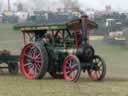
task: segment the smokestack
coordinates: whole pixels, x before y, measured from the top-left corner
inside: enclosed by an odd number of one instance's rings
[[[8,0],[8,11],[10,11],[11,10],[10,5],[10,0]]]

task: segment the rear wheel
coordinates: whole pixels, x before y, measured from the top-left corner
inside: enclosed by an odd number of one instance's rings
[[[48,63],[48,57],[47,52],[45,48],[45,47],[42,46],[38,43],[32,44],[34,43],[29,43],[31,44],[28,44],[23,48],[20,59],[20,65],[22,73],[29,79],[39,79],[43,78],[43,77],[47,71]]]
[[[63,65],[64,78],[69,81],[75,81],[75,82],[79,79],[81,71],[80,62],[78,58],[74,55],[70,55],[67,57],[66,58]]]
[[[92,58],[92,61],[90,67],[88,71],[88,74],[91,80],[98,81],[103,80],[106,74],[106,65],[104,61],[100,56],[96,55]]]

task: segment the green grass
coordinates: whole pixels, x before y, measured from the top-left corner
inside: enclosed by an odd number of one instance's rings
[[[128,73],[128,57],[127,59],[128,55],[128,49],[125,48],[120,46],[110,45],[107,44],[102,41],[93,41],[92,44],[94,47],[96,51],[96,54],[98,54],[103,57],[106,62],[108,70],[108,74],[120,76],[124,77],[128,77],[127,75],[124,75]]]
[[[103,57],[107,65],[107,76],[103,82],[94,82],[88,79],[88,76],[83,74],[82,75],[80,79],[77,83],[70,82],[63,80],[56,80],[52,79],[48,74],[43,80],[29,80],[27,79],[21,74],[14,76],[11,75],[7,73],[1,72],[0,73],[0,96],[128,96],[128,91],[127,93],[128,85],[128,64],[127,60],[128,54],[128,49],[122,47],[111,45],[106,44],[102,41],[91,41],[91,43],[95,49],[97,54]],[[0,24],[0,48],[1,50],[6,49],[10,50],[13,53],[20,54],[21,48],[23,47],[22,44],[22,39],[21,41],[22,36],[20,32],[15,32],[17,31],[12,30],[12,25],[4,24]]]
[[[20,51],[23,46],[22,40],[22,36],[21,32],[16,32],[18,31],[13,30],[13,25],[9,24],[0,24],[0,48],[1,50],[5,49],[10,50],[13,54],[17,54],[21,52]]]
[[[54,80],[50,78],[46,78],[42,80],[29,80],[20,75],[16,76],[5,75],[1,75],[0,84],[0,96],[36,96],[72,96],[127,96],[127,91],[128,81],[123,79],[116,79],[114,78],[105,80],[104,82],[94,82],[87,79],[81,78],[77,83],[69,82],[68,82],[64,80]]]

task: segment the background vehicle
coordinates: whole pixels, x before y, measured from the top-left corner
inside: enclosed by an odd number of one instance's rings
[[[0,51],[0,64],[3,64],[4,63],[8,65],[7,67],[2,66],[1,68],[0,66],[0,69],[8,69],[8,71],[12,74],[17,74],[18,72],[19,67],[18,69],[19,65],[18,67],[19,56],[17,55],[13,55],[7,50],[2,50],[4,51]]]

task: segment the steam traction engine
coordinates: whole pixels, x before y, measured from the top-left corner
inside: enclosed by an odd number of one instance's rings
[[[86,70],[88,74],[91,79],[95,81],[101,80],[105,77],[106,71],[106,66],[104,61],[100,56],[96,55],[94,50],[92,46],[89,44],[88,33],[90,30],[95,29],[97,28],[97,24],[95,22],[91,21],[86,17],[88,16],[82,16],[82,17],[75,20],[70,21],[66,22],[53,24],[54,23],[46,24],[48,23],[43,24],[39,24],[33,25],[34,24],[28,25],[18,25],[14,28],[19,29],[20,29],[23,34],[25,47],[22,50],[20,57],[20,66],[21,70],[25,77],[29,78],[30,79],[39,79],[43,78],[46,72],[49,72],[52,77],[55,78],[64,78],[69,81],[77,81],[79,78],[82,70],[85,74]],[[27,40],[28,41],[30,42],[28,44]]]

